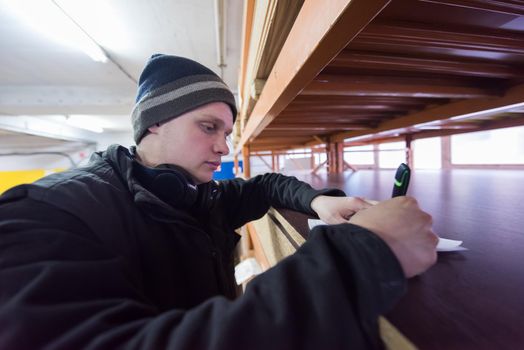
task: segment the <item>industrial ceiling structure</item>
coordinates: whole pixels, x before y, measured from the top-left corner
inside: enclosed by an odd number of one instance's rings
[[[0,149],[25,148],[48,148],[50,144],[55,145],[83,142],[97,142],[98,138],[132,141],[130,115],[134,102],[138,77],[148,58],[155,53],[165,53],[189,57],[202,63],[220,74],[233,91],[237,91],[237,79],[240,56],[241,26],[243,5],[241,0],[178,0],[174,1],[152,0],[92,0],[88,1],[68,0],[0,0],[0,132]],[[72,32],[84,33],[91,47],[81,47]]]

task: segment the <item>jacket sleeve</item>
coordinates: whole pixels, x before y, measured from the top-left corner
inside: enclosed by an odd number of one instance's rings
[[[311,202],[315,197],[320,195],[337,196],[345,196],[344,191],[337,189],[331,189],[315,190],[308,184],[299,180],[292,176],[287,176],[276,173],[266,173],[268,174],[259,175],[247,180],[238,178],[221,182],[221,202],[224,203],[227,217],[232,220],[231,225],[234,229],[240,227],[247,222],[260,218],[266,213],[270,206],[286,208],[312,215],[316,215],[310,206]]]
[[[234,301],[221,297],[214,297],[189,310],[176,309],[160,312],[141,292],[124,260],[104,247],[77,218],[50,205],[28,200],[0,204],[0,349],[117,349],[230,349],[235,348],[258,349],[348,349],[375,348],[381,346],[377,334],[377,315],[389,309],[404,291],[405,283],[399,264],[387,246],[375,235],[361,228],[347,224],[332,226],[320,226],[311,232],[311,238],[298,251],[252,281],[243,296]]]

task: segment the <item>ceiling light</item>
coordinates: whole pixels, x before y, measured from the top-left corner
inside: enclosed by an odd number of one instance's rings
[[[70,115],[66,117],[66,123],[71,126],[72,126],[97,133],[101,133],[105,131],[101,125],[92,119],[94,118],[87,115]]]
[[[8,0],[2,2],[20,19],[35,30],[48,37],[63,44],[80,50],[90,56],[96,62],[107,62],[107,56],[99,45],[53,0]]]
[[[130,36],[125,20],[117,6],[116,1],[100,0],[54,0],[54,2],[78,24],[82,28],[89,33],[89,36],[95,40],[98,45],[104,48],[108,48],[117,52],[121,52],[132,49],[134,46],[133,40]]]

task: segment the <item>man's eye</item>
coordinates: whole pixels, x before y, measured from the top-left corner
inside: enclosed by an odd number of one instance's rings
[[[208,123],[202,123],[201,125],[202,129],[206,132],[212,132],[216,130],[216,128],[214,124]]]

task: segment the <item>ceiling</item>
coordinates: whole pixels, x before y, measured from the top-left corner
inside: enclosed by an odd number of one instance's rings
[[[147,59],[154,53],[165,53],[184,56],[194,59],[214,70],[236,93],[241,41],[242,0],[223,0],[224,6],[222,21],[224,28],[223,59],[225,66],[221,69],[218,65],[217,42],[217,29],[215,17],[215,1],[211,0],[109,0],[0,0],[0,105],[0,130],[10,130],[9,138],[5,132],[0,132],[0,141],[2,148],[20,144],[24,134],[41,135],[26,122],[22,128],[17,121],[27,117],[33,122],[37,117],[50,125],[64,123],[68,115],[89,115],[93,123],[102,125],[105,133],[125,132],[131,133],[129,113],[133,107],[138,77]],[[40,30],[36,30],[12,11],[13,3],[24,6],[23,11],[34,14],[39,12],[38,6],[58,6],[106,52],[109,59],[105,63],[97,62],[81,51],[49,38]],[[82,137],[78,138],[72,129],[66,137],[51,132],[43,136],[70,140],[96,138],[96,133],[81,130]],[[33,140],[41,138],[29,137],[23,142],[38,144]]]
[[[264,89],[245,130],[251,131],[242,137],[252,151],[277,150],[318,145],[330,142],[344,142],[349,145],[446,135],[456,133],[524,125],[524,3],[520,1],[407,0],[369,1],[351,1],[335,20],[326,25],[327,34],[317,43],[311,42],[304,33],[309,29],[307,15],[315,16],[318,11],[313,3],[297,19],[290,35],[294,35],[295,44],[286,42],[280,56],[290,62],[277,62],[274,71],[280,70],[280,76],[270,76],[265,85],[271,87],[272,91],[283,91],[280,95]],[[283,67],[288,67],[294,59],[301,65],[288,75]],[[368,19],[351,34],[351,28],[355,26],[368,9]],[[308,45],[314,49],[303,53],[297,50]],[[337,50],[329,42],[344,43]],[[334,54],[326,59],[328,50],[333,50]],[[370,10],[376,2],[376,10]]]

